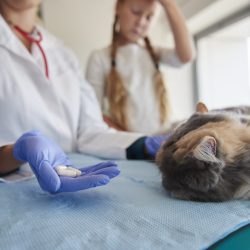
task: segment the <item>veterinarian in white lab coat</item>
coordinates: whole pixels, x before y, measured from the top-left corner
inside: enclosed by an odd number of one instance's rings
[[[160,145],[165,138],[159,137],[144,137],[140,134],[121,132],[111,129],[104,123],[97,99],[90,85],[85,80],[75,55],[53,36],[43,29],[35,25],[36,15],[40,0],[0,0],[0,109],[1,124],[0,129],[0,173],[7,173],[18,168],[22,161],[29,162],[35,173],[40,185],[44,190],[52,192],[66,191],[74,191],[85,188],[81,181],[76,180],[76,186],[71,186],[71,181],[66,180],[62,187],[58,178],[54,171],[55,163],[62,165],[70,165],[64,152],[71,152],[75,151],[113,159],[143,159],[148,156],[154,157]],[[107,165],[111,172],[102,166],[97,168],[110,179],[118,174],[113,162]],[[89,188],[100,184],[100,182],[87,182]],[[47,137],[58,143],[59,147],[45,138]],[[50,165],[42,168],[40,164],[46,162]],[[32,130],[39,130],[39,132],[24,133]],[[103,178],[101,182],[107,184],[107,179]]]
[[[30,53],[13,32],[1,15],[0,17],[0,114],[1,118],[0,135],[0,145],[14,142],[21,134],[28,130],[34,129],[38,129],[51,138],[58,142],[65,151],[69,152],[77,150],[81,152],[92,154],[105,157],[126,158],[125,149],[133,142],[141,136],[137,134],[127,133],[118,133],[110,130],[102,120],[101,112],[93,90],[84,78],[77,60],[70,50],[65,48],[61,42],[41,28],[37,28],[43,37],[41,45],[46,55],[48,66],[48,78],[45,74],[44,60],[38,46],[33,42]]]

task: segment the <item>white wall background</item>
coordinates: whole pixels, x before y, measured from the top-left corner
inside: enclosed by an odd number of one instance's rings
[[[65,42],[65,44],[72,48],[80,60],[84,70],[89,53],[94,49],[109,45],[111,37],[111,31],[114,13],[114,8],[115,0],[93,0],[89,1],[83,0],[43,0],[43,4],[42,8],[45,27]],[[233,10],[241,7],[245,4],[249,3],[249,0],[176,0],[181,6],[188,21],[190,28],[193,33],[213,22],[223,17],[223,10],[230,14]],[[166,72],[169,91],[171,95],[173,115],[174,119],[181,119],[190,115],[194,111],[192,70],[191,65],[178,70],[168,68]],[[159,11],[159,16],[156,20],[150,35],[154,44],[159,45],[173,45],[165,16],[163,12]],[[221,14],[216,17],[215,13]],[[208,13],[204,10],[209,9]],[[204,15],[206,19],[202,18]]]
[[[84,0],[43,0],[42,10],[44,22],[46,28],[63,40],[70,47],[74,50],[84,67],[89,54],[92,49],[102,47],[109,43],[111,35],[111,28],[113,20],[113,12],[115,0],[92,0],[88,1]]]

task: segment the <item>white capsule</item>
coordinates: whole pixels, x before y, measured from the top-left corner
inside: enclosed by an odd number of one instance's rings
[[[81,171],[77,169],[72,167],[68,167],[63,165],[57,165],[59,166],[55,167],[55,169],[58,175],[60,176],[75,177],[79,176],[81,175]]]
[[[79,176],[83,173],[80,171],[80,170],[69,166],[68,169],[75,171],[76,171],[78,177]]]

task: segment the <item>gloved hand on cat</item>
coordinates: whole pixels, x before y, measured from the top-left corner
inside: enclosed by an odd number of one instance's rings
[[[161,146],[165,141],[169,139],[172,133],[170,131],[169,133],[162,135],[158,135],[150,136],[146,137],[145,142],[145,148],[147,152],[146,152],[150,157],[155,158],[155,157]]]
[[[60,165],[69,166],[73,166],[66,155],[57,144],[47,138],[38,131],[32,131],[24,134],[14,143],[13,154],[17,160],[29,163],[42,189],[51,193],[70,192],[86,189],[107,184],[111,178],[117,176],[120,172],[117,166],[114,162],[106,162],[80,169],[80,175],[75,177],[75,178],[63,176],[59,176],[55,168]]]

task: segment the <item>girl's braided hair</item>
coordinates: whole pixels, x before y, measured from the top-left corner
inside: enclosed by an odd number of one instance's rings
[[[113,32],[112,43],[110,52],[111,60],[111,68],[106,80],[106,95],[108,99],[110,112],[110,117],[113,121],[119,125],[126,131],[128,127],[128,118],[126,112],[127,100],[128,94],[122,79],[116,67],[116,54],[118,46],[117,41],[118,31],[117,33],[118,18],[119,17],[115,16],[115,20],[113,26]],[[163,76],[159,68],[159,59],[151,45],[149,38],[145,36],[144,41],[147,49],[153,61],[156,70],[154,78],[155,84],[155,92],[159,102],[160,116],[160,120],[161,124],[165,124],[169,118],[169,103],[167,89],[164,83]]]

